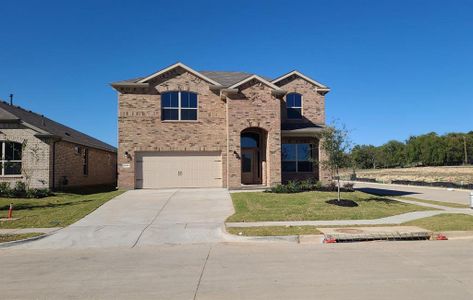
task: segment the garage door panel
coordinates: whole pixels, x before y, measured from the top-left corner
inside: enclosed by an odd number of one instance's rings
[[[136,187],[141,188],[191,187],[222,187],[222,162],[220,152],[143,152],[137,154],[136,175]]]

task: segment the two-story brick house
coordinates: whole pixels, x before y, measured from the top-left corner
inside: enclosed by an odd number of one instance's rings
[[[270,186],[293,179],[313,178],[323,180],[329,177],[317,162],[323,154],[319,146],[320,133],[325,124],[325,94],[330,90],[326,86],[296,71],[291,72],[272,80],[253,74],[238,72],[196,71],[181,63],[176,63],[149,76],[112,83],[112,87],[118,91],[119,111],[118,126],[119,130],[118,155],[119,188],[226,187],[233,189],[248,185]]]

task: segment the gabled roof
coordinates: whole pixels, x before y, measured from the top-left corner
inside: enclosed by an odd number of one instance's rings
[[[228,87],[249,77],[253,75],[253,74],[248,73],[244,72],[237,72],[217,71],[200,71],[200,73],[210,78],[219,83],[224,87]]]
[[[160,75],[176,68],[182,68],[188,72],[212,84],[216,85],[220,85],[219,83],[213,80],[201,73],[196,71],[180,62],[177,63],[172,65],[168,67],[154,73],[148,76],[137,81],[135,82],[138,83],[145,83],[154,78]]]
[[[204,80],[215,86],[217,89],[226,88],[235,88],[253,79],[255,79],[263,83],[278,92],[282,90],[277,84],[280,81],[294,75],[304,79],[309,82],[317,86],[318,90],[327,92],[331,90],[321,83],[314,80],[295,70],[288,73],[273,80],[267,77],[255,74],[243,72],[215,71],[196,71],[180,62],[179,62],[146,77],[140,77],[127,80],[118,81],[111,84],[114,88],[133,87],[147,87],[148,81],[157,76],[179,67]]]
[[[294,75],[299,77],[315,85],[321,89],[325,89],[329,90],[329,88],[321,83],[314,80],[308,77],[296,70],[295,70],[288,73],[273,80],[272,81],[273,84],[275,84],[289,77]]]
[[[28,111],[18,106],[11,105],[4,101],[0,101],[0,122],[15,122],[22,123],[26,126],[31,128],[38,132],[38,136],[50,136],[59,138],[62,140],[81,145],[113,152],[116,152],[116,148],[106,143],[71,128],[65,125],[56,122],[48,118],[31,111]]]
[[[257,75],[252,75],[236,83],[229,87],[231,89],[236,88],[254,79],[255,79],[266,85],[271,88],[275,90],[281,90],[281,88],[268,81],[261,77]]]

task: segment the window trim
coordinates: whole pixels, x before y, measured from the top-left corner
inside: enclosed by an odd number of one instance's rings
[[[295,92],[289,92],[291,93],[287,93],[285,97],[286,97],[286,118],[289,120],[302,120],[303,118],[303,105],[304,101],[303,94],[302,94]],[[301,105],[300,107],[296,106],[292,106],[290,107],[288,106],[287,97],[288,95],[292,95],[290,94],[295,94],[300,95],[301,99]],[[287,112],[289,108],[298,109],[300,109],[300,118],[289,118],[289,116]]]
[[[299,160],[298,155],[298,145],[309,145],[310,151],[310,156],[312,160],[313,158],[313,144],[309,143],[282,143],[282,145],[295,145],[295,160],[283,160],[283,158],[281,158],[281,171],[285,173],[314,173],[314,162],[310,160]],[[295,162],[296,166],[295,171],[283,171],[282,168],[282,162]],[[310,162],[312,167],[312,171],[299,171],[299,162]]]
[[[9,177],[22,177],[23,175],[23,164],[22,160],[23,156],[23,150],[22,148],[21,154],[21,159],[19,160],[6,160],[5,157],[6,153],[5,149],[6,143],[11,143],[18,144],[22,147],[22,143],[16,142],[15,141],[1,140],[0,143],[1,143],[2,151],[2,155],[0,158],[0,166],[1,170],[0,173],[0,177],[8,178]],[[5,170],[4,163],[8,163],[9,162],[18,163],[19,161],[20,165],[20,173],[18,174],[5,174]]]
[[[186,91],[176,90],[174,91],[170,91],[162,92],[161,95],[161,121],[164,122],[194,122],[198,121],[199,117],[199,94],[195,92],[191,91]],[[176,107],[167,107],[163,106],[163,103],[162,96],[167,93],[174,93],[172,92],[177,92],[178,96],[178,106]],[[196,108],[182,107],[181,97],[181,93],[184,93],[182,92],[193,94],[197,95],[196,96]],[[163,111],[166,109],[173,109],[178,111],[178,119],[163,120],[163,115],[164,117]],[[195,110],[196,112],[196,119],[188,120],[184,120],[180,117],[182,117],[181,112],[183,110]]]

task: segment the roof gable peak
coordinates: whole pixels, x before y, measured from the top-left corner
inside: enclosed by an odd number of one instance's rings
[[[296,70],[294,70],[273,80],[272,81],[273,84],[275,84],[289,77],[294,75],[299,77],[318,87],[319,89],[328,91],[330,90],[328,87],[321,83],[307,76]]]
[[[271,88],[275,90],[280,90],[282,89],[269,81],[257,75],[252,75],[240,81],[229,87],[229,89],[233,89],[246,83],[254,79],[255,79],[266,85]]]
[[[179,67],[196,76],[214,85],[220,86],[220,84],[199,72],[191,68],[180,62],[178,62],[174,64],[165,68],[137,81],[137,83],[146,83],[150,80],[162,74],[170,71],[174,69]]]

